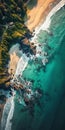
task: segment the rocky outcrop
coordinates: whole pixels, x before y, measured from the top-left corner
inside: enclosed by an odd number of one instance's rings
[[[8,75],[7,77],[7,71],[6,74],[5,71],[6,71],[8,63],[10,59],[9,54],[9,50],[14,43],[15,45],[15,43],[20,41],[20,40],[24,35],[28,35],[29,31],[25,25],[24,22],[24,17],[26,14],[26,7],[24,3],[28,1],[26,1],[24,2],[20,0],[11,0],[7,1],[0,1],[0,31],[1,29],[0,38],[0,84],[4,83],[7,79]],[[5,74],[4,76],[4,72]]]

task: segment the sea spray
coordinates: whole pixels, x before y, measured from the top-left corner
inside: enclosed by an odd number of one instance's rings
[[[11,47],[9,51],[9,54],[13,54],[15,52],[18,57],[21,57],[23,54],[22,50],[20,50],[20,45],[21,44],[17,43]]]
[[[51,18],[57,11],[61,9],[61,6],[62,8],[65,4],[65,0],[61,0],[50,12],[46,18],[45,22],[43,23],[35,29],[35,32],[33,32],[34,38],[33,36],[30,40],[30,42],[34,42],[36,47],[36,52],[36,56],[39,57],[40,56],[39,53],[37,53],[39,50],[40,49],[37,49],[39,46],[38,39],[37,41],[38,34],[39,34],[41,30],[46,30],[49,34],[50,32],[49,28],[51,23]],[[45,55],[40,55],[44,58],[42,60],[43,66],[44,64],[45,66],[48,61],[48,57],[43,56]],[[42,52],[42,51],[41,50],[41,52]],[[46,52],[45,51],[45,53],[46,53]]]
[[[4,130],[5,128],[6,120],[11,106],[10,105],[9,98],[6,102],[6,103],[4,107],[2,116],[1,123],[1,130]]]
[[[8,116],[5,128],[5,130],[11,130],[12,122],[11,121],[13,116],[14,110],[14,97],[11,97],[10,102],[11,100],[10,104],[11,102],[11,106]]]
[[[11,47],[9,53],[10,54],[12,54],[15,50],[15,54],[16,53],[21,50],[19,50],[20,45],[21,44],[17,43]]]
[[[23,53],[22,50],[19,49],[20,45],[19,43],[16,43],[16,45],[13,45],[10,50],[9,53],[11,54],[15,52],[20,59],[19,60],[16,67],[15,73],[12,80],[11,81],[11,85],[14,81],[15,78],[16,80],[19,75],[23,76],[22,75],[22,74],[26,67],[28,63],[29,58],[26,56],[27,55]]]
[[[62,8],[65,4],[65,0],[61,0],[51,11],[47,16],[45,22],[39,26],[35,29],[35,34],[33,38],[32,37],[31,42],[37,42],[37,36],[40,32],[41,30],[45,30],[49,32],[50,22],[51,24],[51,18],[57,11],[61,9],[61,6]]]
[[[26,67],[28,63],[29,58],[24,54],[23,54],[18,63],[17,68],[15,73],[15,77],[16,76],[20,74],[22,75],[22,73]]]
[[[1,130],[11,130],[11,124],[12,126],[11,121],[13,116],[14,108],[14,97],[13,96],[9,98],[9,100],[8,98],[4,107],[3,113],[1,121]]]

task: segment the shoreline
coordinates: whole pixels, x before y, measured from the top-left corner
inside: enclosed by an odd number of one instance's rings
[[[9,97],[4,105],[3,112],[2,112],[1,125],[1,130],[3,130],[5,127],[5,130],[11,130],[11,125],[12,125],[11,121],[13,116],[14,108],[14,96],[10,96],[12,97]],[[6,116],[5,117],[5,115],[6,115]],[[7,118],[6,119],[6,117],[7,117]],[[3,122],[4,122],[4,123],[3,124]]]
[[[51,11],[61,0],[48,0],[44,1],[42,0],[38,0],[36,5],[30,10],[29,8],[27,12],[28,20],[26,21],[26,25],[30,31],[32,31],[43,22],[45,21],[47,16]]]
[[[40,31],[43,28],[44,31],[46,29],[46,31],[48,31],[48,28],[50,26],[50,23],[51,23],[51,17],[53,17],[51,15],[54,15],[50,12],[50,14],[48,14],[48,18],[46,23],[46,19],[45,22],[38,27],[36,28],[36,30],[35,30],[35,36],[32,38],[32,41],[34,41],[35,42],[37,37],[37,35]],[[19,61],[19,59],[17,60],[16,65],[15,64],[13,64],[15,66],[15,70],[16,70],[17,67],[16,67]],[[58,8],[58,10],[55,10],[57,12],[61,8],[61,6],[63,6],[63,4],[59,7],[59,5],[58,6],[59,8]],[[48,26],[44,26],[47,25],[47,22],[48,22]],[[54,10],[55,8],[51,9]],[[15,57],[11,59],[14,59]],[[46,27],[45,29],[44,27]],[[64,0],[61,0],[64,1]],[[49,20],[49,22],[48,21]],[[61,3],[61,2],[60,3]],[[65,4],[65,3],[64,3]],[[53,12],[53,11],[52,11]],[[54,13],[55,14],[55,13]],[[49,15],[50,15],[50,16]],[[15,55],[15,54],[14,54]],[[13,60],[12,60],[13,61]],[[14,72],[15,72],[15,71]]]
[[[65,4],[64,0],[61,0],[50,12],[47,16],[44,22],[40,23],[35,29],[35,34],[33,38],[32,37],[31,42],[37,42],[37,36],[41,30],[47,30],[45,31],[49,32],[49,28],[51,23],[51,17],[65,5]]]
[[[30,42],[34,42],[34,44],[36,46],[36,48],[38,48],[37,51],[39,51],[39,49],[40,47],[39,47],[39,44],[37,40],[37,36],[39,34],[40,30],[45,30],[49,32],[50,23],[51,23],[51,18],[59,10],[60,10],[62,6],[63,7],[65,4],[64,0],[62,0],[50,11],[50,13],[47,15],[47,17],[46,17],[45,22],[40,23],[35,29],[35,32],[32,33],[35,33],[34,36],[30,39]],[[11,74],[12,72],[14,75],[17,75],[15,73],[18,73],[19,67],[17,67],[18,63],[20,61],[20,59],[22,56],[21,57],[18,57],[18,55],[16,53],[21,50],[19,50],[19,46],[17,48],[15,46],[16,50],[14,51],[14,49],[11,48],[11,53],[10,53],[10,63],[9,63],[9,70],[8,71]],[[27,65],[26,64],[24,68],[26,68]],[[38,53],[36,55],[38,56]],[[15,60],[13,61],[13,59]],[[13,47],[14,48],[14,47]],[[13,52],[12,51],[13,51]],[[26,63],[27,64],[27,63]],[[44,63],[45,64],[45,63]]]

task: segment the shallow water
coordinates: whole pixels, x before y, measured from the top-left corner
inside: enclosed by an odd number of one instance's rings
[[[65,100],[65,23],[65,7],[64,7],[53,16],[52,19],[50,27],[50,33],[44,32],[46,31],[41,31],[39,35],[38,36],[38,40],[42,45],[43,47],[43,43],[46,43],[45,47],[45,51],[49,52],[48,53],[49,62],[47,63],[46,68],[43,67],[41,62],[39,61],[41,60],[34,62],[32,60],[31,64],[30,61],[27,67],[23,73],[23,77],[29,80],[33,80],[33,89],[37,87],[38,87],[42,88],[44,92],[43,96],[40,100],[41,106],[37,105],[35,105],[34,112],[34,116],[32,117],[29,112],[30,111],[23,110],[21,105],[17,103],[17,99],[15,97],[15,108],[13,117],[12,122],[12,130],[50,130],[65,130],[65,102],[64,104]],[[43,51],[43,48],[42,49]]]

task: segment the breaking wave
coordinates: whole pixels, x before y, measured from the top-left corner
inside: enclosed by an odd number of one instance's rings
[[[6,103],[4,107],[3,113],[1,121],[1,130],[11,130],[12,121],[11,123],[11,121],[13,116],[14,110],[14,97],[9,98],[6,102]]]

